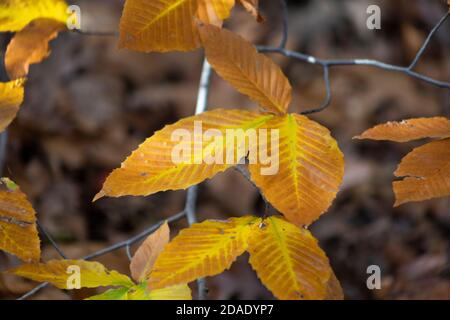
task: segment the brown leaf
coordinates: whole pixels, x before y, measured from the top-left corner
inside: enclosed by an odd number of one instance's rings
[[[450,120],[444,117],[435,117],[433,118],[419,118],[400,121],[402,122],[389,122],[385,124],[378,125],[366,131],[362,134],[354,138],[358,139],[386,140],[400,142],[405,142],[425,138],[443,138],[450,137]]]
[[[415,149],[403,159],[395,173],[399,177],[406,177],[403,181],[394,181],[393,186],[396,197],[395,207],[404,203],[414,201],[420,201],[438,197],[450,196],[450,138],[447,139],[431,142]]]
[[[151,271],[156,260],[159,255],[162,251],[165,246],[170,240],[170,230],[166,221],[161,227],[147,238],[139,248],[136,252],[131,262],[130,267],[132,278],[137,282],[141,282],[145,280],[148,276]]]
[[[21,78],[27,76],[30,64],[39,63],[50,55],[49,42],[56,37],[59,31],[63,30],[65,26],[61,22],[50,19],[39,19],[33,21],[22,30],[16,34],[8,45],[5,56],[5,66],[8,74],[11,79]]]

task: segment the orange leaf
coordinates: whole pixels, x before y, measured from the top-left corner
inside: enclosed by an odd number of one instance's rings
[[[399,122],[389,122],[385,124],[378,125],[366,131],[359,136],[354,137],[360,139],[385,140],[400,142],[405,142],[425,138],[443,138],[450,137],[450,120],[443,117],[436,117],[432,118],[421,118],[406,120]]]
[[[268,155],[279,154],[278,171],[264,173],[265,165],[260,161],[254,164],[250,163],[249,168],[252,179],[261,190],[267,200],[291,222],[298,225],[309,225],[328,209],[335,197],[342,182],[344,171],[344,159],[335,139],[331,136],[329,130],[304,116],[293,114],[272,118],[259,128],[267,130],[270,136],[278,131],[278,150],[274,149],[271,136],[264,142],[260,141],[259,153]],[[272,168],[276,168],[276,165],[272,164]]]
[[[326,299],[328,290],[328,281],[332,275],[332,271],[325,253],[319,247],[316,239],[305,229],[299,228],[283,219],[276,217],[269,217],[260,224],[253,226],[248,239],[248,250],[250,254],[250,263],[265,286],[279,299],[287,300],[320,299]]]
[[[14,119],[24,98],[24,87],[25,79],[18,79],[5,83],[0,83],[0,132],[4,131],[10,124]]]
[[[246,40],[230,31],[210,25],[199,26],[201,39],[205,49],[206,56],[208,61],[220,76],[226,80],[240,92],[248,96],[270,112],[278,114],[285,113],[292,99],[292,89],[290,83],[281,70],[273,61],[266,56],[257,52],[256,48]]]
[[[29,262],[37,262],[40,258],[40,242],[36,226],[36,214],[32,206],[27,199],[24,193],[22,193],[17,185],[7,178],[2,178],[0,182],[0,249],[4,250],[15,255],[24,261]]]
[[[147,238],[139,248],[134,255],[130,265],[131,274],[133,279],[137,282],[141,282],[145,280],[149,275],[154,264],[157,258],[162,251],[164,247],[169,241],[170,231],[167,222],[166,222],[156,231]]]
[[[176,50],[181,51],[187,51],[195,49],[199,46],[199,39],[194,18],[197,12],[198,4],[198,0],[127,0],[124,9],[120,24],[120,34],[119,47],[140,51],[147,52],[155,51],[160,52],[164,52]]]
[[[199,0],[198,5],[198,9],[197,14],[199,18],[203,23],[210,24],[220,27],[222,26],[223,20],[227,19],[230,15],[231,11],[235,4],[235,0]]]
[[[29,69],[29,65],[41,62],[44,59],[48,57],[50,53],[49,48],[49,41],[55,38],[60,30],[64,30],[65,26],[61,22],[49,19],[39,19],[33,21],[22,30],[16,34],[8,45],[5,56],[5,66],[9,76],[12,79],[21,78],[27,76]]]
[[[450,196],[450,138],[447,139],[431,142],[415,149],[403,159],[395,173],[398,177],[406,177],[403,181],[394,181],[393,186],[396,197],[395,207],[404,203],[414,201],[420,201],[438,197]]]
[[[240,2],[245,9],[259,22],[264,22],[264,18],[259,14],[258,6],[259,8],[259,0],[240,0]]]

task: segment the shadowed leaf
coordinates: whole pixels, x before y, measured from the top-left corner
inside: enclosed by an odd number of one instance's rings
[[[40,242],[36,226],[36,214],[32,206],[26,197],[14,183],[7,178],[2,178],[0,184],[0,249],[13,254],[22,260],[28,262],[37,262],[40,258]]]
[[[48,19],[39,19],[33,21],[22,30],[15,35],[9,44],[5,56],[5,66],[8,74],[11,79],[21,78],[27,76],[30,64],[39,63],[50,55],[49,42],[56,37],[59,31],[66,27],[61,22]]]
[[[165,245],[169,242],[170,238],[170,231],[167,222],[166,222],[156,231],[149,236],[142,244],[136,252],[131,262],[130,267],[132,277],[136,282],[141,282],[147,278],[157,258],[162,251]]]

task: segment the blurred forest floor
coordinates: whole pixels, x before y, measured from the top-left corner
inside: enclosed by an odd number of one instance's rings
[[[143,54],[117,49],[117,38],[64,33],[52,42],[52,55],[43,63],[32,67],[26,89],[26,100],[10,129],[4,174],[17,182],[32,201],[41,221],[70,257],[76,258],[131,236],[153,223],[180,211],[184,205],[185,191],[159,193],[149,197],[128,197],[91,202],[109,172],[120,165],[127,155],[156,130],[194,112],[203,52],[158,54]],[[348,299],[450,299],[450,202],[449,198],[404,205],[395,209],[391,182],[396,165],[415,145],[351,140],[353,136],[378,123],[414,117],[450,115],[450,92],[398,74],[367,67],[338,67],[331,70],[333,101],[328,109],[311,117],[330,128],[344,152],[346,160],[345,182],[332,208],[311,227],[329,257]],[[408,65],[430,30],[447,10],[446,1],[431,0],[328,0],[300,1],[289,1],[289,48],[324,58],[372,58],[400,65]],[[229,217],[262,212],[263,204],[252,185],[233,169],[200,185],[198,219]],[[230,271],[208,279],[211,299],[250,299],[273,298],[261,284],[243,256],[235,263]],[[278,56],[273,56],[286,72],[294,87],[294,112],[319,106],[325,94],[321,68]],[[277,1],[261,0],[262,13],[267,21],[259,25],[237,5],[227,26],[257,44],[278,45],[281,34],[280,9]],[[83,29],[89,31],[117,31],[123,0],[85,0],[72,2],[81,6]],[[439,79],[450,81],[450,21],[447,21],[435,38],[418,66],[418,71]],[[214,75],[209,107],[256,109],[256,105]],[[0,298],[15,298],[33,287],[34,283],[2,274],[0,278]],[[91,289],[68,293],[48,287],[36,295],[35,299],[80,299],[95,292]],[[109,268],[127,272],[128,260],[123,249],[98,259]],[[376,3],[382,8],[382,29],[374,31],[366,28],[366,7]],[[373,264],[380,265],[382,273],[382,289],[370,291],[366,288],[367,267]],[[14,258],[0,252],[0,271],[20,263]],[[55,250],[44,241],[43,259],[58,258]],[[1,52],[5,51],[10,36],[1,36]],[[172,228],[173,235],[187,223],[182,221]]]

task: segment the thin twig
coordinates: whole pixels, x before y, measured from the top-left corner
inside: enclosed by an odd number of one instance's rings
[[[90,260],[114,251],[128,246],[140,241],[155,231],[166,221],[170,223],[174,222],[186,216],[184,210],[164,220],[160,221],[146,229],[137,235],[124,241],[115,244],[92,253],[81,258],[81,260]],[[23,300],[35,294],[50,284],[48,282],[44,282],[34,288],[17,299],[18,300]]]
[[[203,64],[200,82],[199,87],[196,107],[195,112],[196,115],[203,113],[207,110],[209,93],[210,83],[212,71],[211,67],[205,57]],[[189,188],[187,192],[187,196],[185,209],[186,215],[189,225],[191,225],[197,222],[196,212],[196,203],[198,191],[198,185]],[[204,300],[206,299],[208,288],[207,290],[206,282],[204,278],[200,278],[197,280],[198,290],[198,300]]]
[[[58,245],[51,235],[50,235],[42,225],[38,219],[36,222],[38,228],[41,233],[42,234],[47,238],[50,243],[61,257],[64,259],[67,259],[67,257],[62,250]]]
[[[450,89],[450,82],[442,81],[438,80],[414,71],[413,69],[425,52],[433,37],[446,21],[450,15],[450,12],[446,12],[445,14],[433,28],[428,35],[426,39],[410,65],[405,67],[391,64],[376,60],[370,59],[323,59],[299,52],[288,50],[284,47],[288,38],[283,36],[283,41],[279,47],[261,46],[257,47],[260,52],[267,53],[275,53],[304,62],[315,65],[319,65],[323,67],[326,93],[326,97],[320,107],[301,112],[301,114],[309,114],[322,111],[330,106],[332,98],[331,87],[329,76],[329,68],[340,66],[369,66],[393,72],[402,73],[411,77],[432,85],[445,89]],[[283,15],[283,30],[287,30],[286,26],[288,18],[286,11]],[[280,0],[286,6],[286,0]]]

